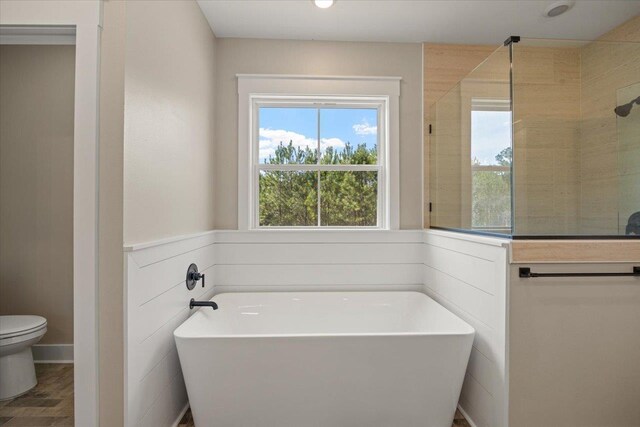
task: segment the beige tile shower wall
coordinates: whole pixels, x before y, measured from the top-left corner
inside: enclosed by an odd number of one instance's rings
[[[635,107],[629,116],[619,120],[617,125],[619,157],[618,156],[619,184],[619,233],[625,234],[629,217],[640,210],[640,108]],[[640,76],[638,82],[618,90],[618,105],[627,103],[640,96]]]
[[[422,167],[420,151],[422,147],[421,98],[421,45],[417,43],[378,43],[277,40],[220,38],[218,42],[217,51],[216,139],[215,192],[215,229],[237,229],[237,207],[238,99],[236,73],[259,74],[286,74],[360,76],[402,76],[400,103],[400,229],[418,229],[422,222]]]
[[[425,129],[423,154],[424,158],[424,213],[423,224],[424,228],[429,228],[430,224],[429,206],[430,198],[433,193],[430,189],[439,184],[430,181],[431,172],[433,168],[440,166],[446,169],[446,165],[441,163],[441,159],[430,158],[430,136],[428,132],[428,124],[436,120],[435,112],[432,108],[435,102],[443,97],[467,75],[491,54],[497,46],[477,45],[424,44],[423,49],[423,94]],[[460,210],[456,210],[454,205],[455,216],[451,220],[457,224],[460,219]],[[449,212],[443,210],[441,218],[448,218]]]
[[[620,128],[613,110],[618,103],[617,91],[640,81],[640,44],[608,43],[593,43],[583,47],[581,57],[582,77],[580,106],[582,111],[581,136],[581,201],[580,230],[582,234],[617,234],[624,226],[631,211],[640,209],[639,204],[634,207],[627,204],[619,206],[618,188],[620,183],[618,161],[618,140],[625,140],[628,147],[636,148],[619,154],[625,159],[638,158],[640,147],[639,134],[635,132],[635,143],[630,143],[628,139],[634,137],[634,130],[628,128],[634,118],[630,116],[620,120]],[[603,36],[600,40],[625,41],[640,42],[640,16],[638,16]],[[637,186],[640,181],[640,170],[637,166],[625,169],[623,179],[636,185],[623,193],[625,198],[638,193]],[[623,209],[619,217],[619,207]],[[636,92],[634,98],[640,94]]]
[[[28,314],[45,316],[48,321],[48,331],[40,343],[73,344],[73,158],[75,46],[50,46],[2,45],[0,49],[0,314]]]
[[[432,105],[441,98],[498,48],[492,45],[466,45],[444,44],[433,44],[425,43],[423,47],[424,63],[424,118],[428,120]]]
[[[513,62],[514,93],[513,98],[514,137],[515,234],[577,234],[578,228],[580,181],[579,133],[580,123],[580,50],[575,48],[559,48],[537,47],[515,44]]]
[[[431,220],[430,225],[442,227],[459,228],[463,227],[462,178],[462,155],[463,149],[461,124],[462,120],[461,87],[457,85],[438,101],[437,106],[432,106],[434,119],[432,125],[432,132],[429,147],[431,169],[429,173],[433,190],[429,200],[432,204]]]

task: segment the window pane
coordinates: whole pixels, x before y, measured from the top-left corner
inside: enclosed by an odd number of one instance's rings
[[[259,226],[317,226],[317,172],[283,171],[260,171],[259,184]]]
[[[322,108],[320,112],[320,130],[321,164],[377,164],[378,118],[378,111],[374,108],[363,109],[353,108]]]
[[[471,114],[471,145],[472,167],[472,227],[498,231],[502,228],[510,228],[511,220],[511,179],[510,170],[512,162],[511,133],[511,112],[502,110],[491,110],[490,103],[486,99],[484,103],[486,109],[478,111],[474,110]]]
[[[474,165],[505,165],[505,156],[509,157],[509,163],[510,165],[511,147],[511,111],[472,111],[471,118],[471,151],[472,161]]]
[[[259,107],[259,163],[266,164],[317,164],[318,109],[314,108]]]
[[[472,227],[477,228],[499,228],[510,227],[511,217],[510,176],[510,171],[480,170],[473,171],[472,207]]]
[[[321,225],[326,226],[377,226],[377,202],[378,172],[372,171],[331,171],[329,172],[321,172],[320,182],[321,202]]]

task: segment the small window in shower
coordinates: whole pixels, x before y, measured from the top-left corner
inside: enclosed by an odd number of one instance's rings
[[[471,224],[474,229],[492,232],[510,232],[511,224],[511,168],[512,162],[511,127],[511,113],[509,100],[496,99],[473,99],[471,113],[471,174],[472,186],[471,203],[472,207]]]

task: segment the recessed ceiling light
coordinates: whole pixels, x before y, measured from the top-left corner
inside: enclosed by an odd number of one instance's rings
[[[555,17],[560,15],[566,12],[573,6],[574,2],[572,1],[558,1],[553,3],[546,7],[544,12],[544,16],[549,17]]]
[[[334,0],[314,0],[315,5],[320,8],[324,9],[328,8],[332,6],[334,2]]]

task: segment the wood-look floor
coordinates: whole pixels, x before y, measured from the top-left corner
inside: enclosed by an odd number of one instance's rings
[[[36,364],[36,372],[38,380],[38,385],[26,394],[12,400],[0,401],[0,426],[5,427],[27,426],[32,427],[59,426],[74,426],[73,413],[73,364]],[[190,408],[185,414],[180,422],[178,427],[195,427]],[[457,410],[452,427],[470,427],[470,425]]]
[[[36,387],[25,394],[14,399],[0,402],[0,426],[4,427],[27,426],[33,427],[56,426],[74,426],[73,377],[73,364],[35,364],[38,383]]]
[[[462,414],[457,410],[456,411],[452,427],[471,427]],[[190,408],[185,414],[178,425],[178,427],[195,427],[195,426],[191,412]]]

